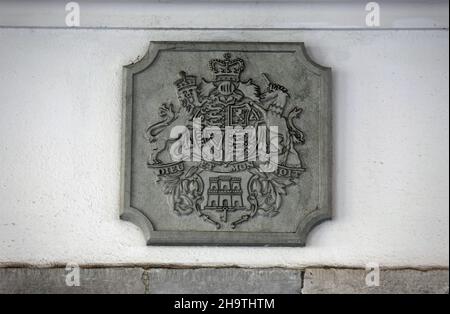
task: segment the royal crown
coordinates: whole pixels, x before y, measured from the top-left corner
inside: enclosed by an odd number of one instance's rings
[[[181,78],[174,82],[174,84],[179,92],[181,92],[184,90],[191,88],[196,88],[196,76],[188,75],[183,71],[182,70],[179,74]]]
[[[239,58],[231,60],[231,53],[224,53],[224,59],[214,59],[210,60],[209,65],[210,70],[215,74],[214,81],[239,81],[241,72],[245,69],[245,65],[243,60]]]

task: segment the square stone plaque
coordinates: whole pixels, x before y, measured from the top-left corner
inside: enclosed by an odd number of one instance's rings
[[[152,42],[147,54],[139,61],[125,67],[124,96],[123,203],[121,218],[142,227],[149,245],[254,245],[303,246],[310,230],[317,224],[331,217],[331,69],[317,64],[308,56],[303,43],[194,42]]]

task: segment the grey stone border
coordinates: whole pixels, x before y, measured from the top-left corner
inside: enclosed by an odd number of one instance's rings
[[[0,268],[0,294],[117,294],[159,294],[163,293],[178,294],[269,294],[316,294],[320,293],[337,294],[412,294],[449,294],[449,275],[448,268],[436,269],[381,269],[380,278],[380,287],[369,287],[364,283],[367,272],[363,269],[339,268],[317,268],[295,269],[273,268],[256,269],[250,268],[157,268],[135,267],[129,267],[102,267],[80,268],[80,287],[68,287],[65,282],[67,272],[64,267],[54,268]]]

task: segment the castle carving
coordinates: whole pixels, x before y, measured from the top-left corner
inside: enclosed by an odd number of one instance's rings
[[[221,218],[226,223],[228,211],[244,210],[246,209],[243,204],[243,192],[241,186],[241,178],[237,177],[227,176],[219,176],[217,177],[209,177],[209,187],[207,191],[207,204],[204,210],[212,210],[222,212]]]

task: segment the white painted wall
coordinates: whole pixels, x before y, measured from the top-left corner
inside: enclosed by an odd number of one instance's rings
[[[321,30],[235,31],[96,29],[0,28],[0,264],[25,263],[44,265],[72,262],[83,264],[123,264],[127,263],[205,265],[275,266],[295,267],[317,265],[363,266],[368,262],[377,262],[385,266],[449,266],[449,45],[447,29],[409,30]],[[304,41],[315,61],[333,67],[335,159],[334,219],[319,226],[312,232],[305,248],[146,247],[141,231],[133,225],[119,220],[122,67],[144,54],[150,40]]]
[[[298,28],[328,29],[333,28],[345,29],[366,28],[366,7],[369,2],[377,2],[381,11],[380,28],[389,29],[427,28],[425,29],[448,28],[449,20],[449,0],[378,0],[374,1],[362,0],[70,0],[79,4],[81,13],[80,26],[87,28],[97,27],[108,28],[252,28],[260,29],[265,28],[287,29]],[[0,26],[65,27],[65,7],[68,0],[0,0]]]

